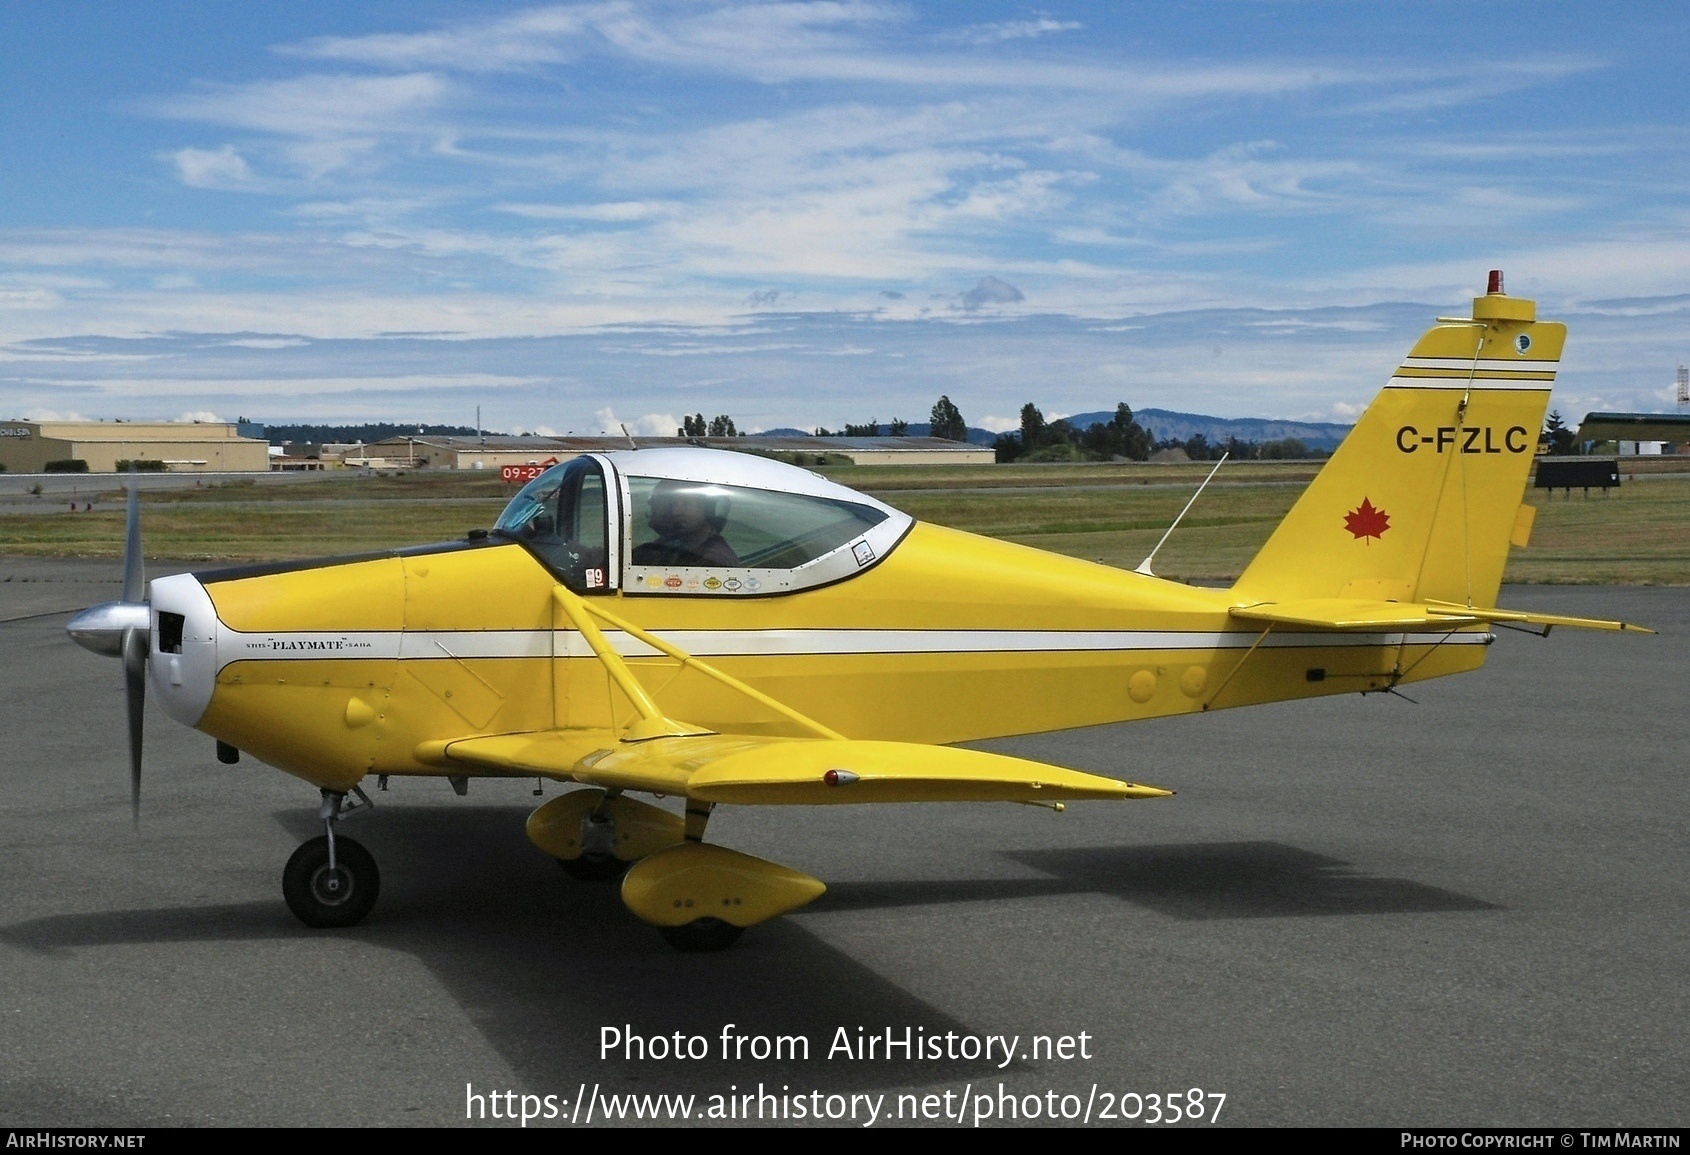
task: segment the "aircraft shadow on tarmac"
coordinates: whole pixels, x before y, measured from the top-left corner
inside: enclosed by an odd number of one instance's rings
[[[1344,861],[1272,841],[1019,851],[1009,857],[1064,880],[1074,889],[1106,893],[1171,917],[1188,920],[1477,911],[1499,909],[1495,905],[1472,897],[1410,880],[1366,875]]]
[[[625,912],[614,884],[579,883],[566,877],[522,836],[523,811],[506,807],[385,807],[370,819],[347,823],[343,832],[364,842],[385,866],[382,902],[366,924],[348,931],[312,931],[296,923],[279,900],[54,916],[0,928],[0,942],[45,953],[120,944],[342,937],[412,954],[424,963],[530,1087],[570,1088],[583,1079],[626,1091],[651,1078],[665,1090],[717,1090],[749,1078],[806,1086],[825,1068],[829,1088],[847,1091],[908,1084],[903,1064],[822,1062],[837,1027],[924,1026],[929,1034],[974,1031],[786,919],[758,927],[732,950],[719,954],[679,955]],[[1009,856],[1052,877],[1028,880],[843,882],[817,904],[817,912],[1084,893],[1106,893],[1176,918],[1197,919],[1486,910],[1488,903],[1412,881],[1359,875],[1342,861],[1272,842],[1016,851]],[[641,1034],[699,1033],[713,1040],[729,1021],[745,1034],[806,1034],[810,1041],[810,1063],[721,1063],[714,1041],[710,1060],[687,1063],[599,1062],[599,1027],[628,1025]],[[987,1074],[996,1066],[963,1060],[921,1064],[924,1080]],[[319,829],[309,811],[285,811],[276,818],[302,840]]]
[[[0,943],[49,954],[93,947],[199,941],[345,939],[412,954],[425,963],[464,1012],[531,1088],[572,1092],[580,1081],[616,1090],[725,1091],[730,1083],[807,1088],[824,1072],[830,1092],[909,1085],[906,1063],[825,1062],[836,1029],[924,1027],[928,1033],[977,1033],[968,1025],[904,990],[787,919],[765,924],[721,954],[679,954],[625,911],[614,883],[583,883],[568,878],[523,836],[524,811],[503,807],[383,807],[373,817],[345,823],[341,832],[366,844],[383,866],[382,898],[367,923],[346,931],[313,931],[296,922],[280,900],[52,916],[0,927]],[[700,1034],[711,1040],[711,1059],[691,1063],[598,1061],[599,1028],[626,1025],[639,1034]],[[718,1036],[728,1022],[744,1035],[807,1035],[811,1062],[721,1063]],[[923,1079],[967,1078],[998,1070],[995,1063],[959,1060],[920,1063]],[[287,811],[276,818],[302,840],[320,829],[310,811]]]
[[[841,882],[833,885],[813,909],[836,911],[1089,893],[1107,894],[1171,917],[1188,920],[1472,911],[1499,909],[1479,899],[1413,881],[1360,874],[1349,863],[1277,842],[1241,842],[1062,849],[1010,852],[1006,856],[1052,877],[1033,879]]]

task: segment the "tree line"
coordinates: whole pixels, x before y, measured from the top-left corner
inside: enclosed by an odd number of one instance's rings
[[[1048,421],[1037,406],[1030,401],[1021,408],[1019,429],[1000,434],[992,444],[997,462],[1066,462],[1126,460],[1143,461],[1159,450],[1178,449],[1194,460],[1217,460],[1225,453],[1234,459],[1257,460],[1292,459],[1326,455],[1296,438],[1259,442],[1231,438],[1211,443],[1202,433],[1186,439],[1156,438],[1154,431],[1139,424],[1126,402],[1118,403],[1115,413],[1107,422],[1094,422],[1082,428],[1064,419]],[[948,395],[942,395],[931,408],[927,436],[962,442],[968,440],[968,425],[962,413]],[[897,417],[885,424],[872,417],[866,423],[847,423],[837,430],[818,425],[813,434],[819,437],[910,436],[910,423]],[[704,436],[705,424],[701,415],[687,419],[682,436]],[[717,436],[718,423],[725,423],[726,435],[733,435],[732,419],[720,416],[709,423],[709,435]]]
[[[927,436],[947,440],[966,442],[968,438],[968,429],[966,421],[958,408],[947,395],[942,395],[931,408]],[[821,426],[816,427],[814,435],[819,437],[838,436],[861,437],[885,436],[902,437],[911,435],[908,421],[894,417],[885,427],[875,418],[871,417],[868,422],[860,424],[846,423],[840,430],[831,430]]]
[[[1121,460],[1144,461],[1160,450],[1180,450],[1191,460],[1219,460],[1224,454],[1233,459],[1254,460],[1293,459],[1319,455],[1297,437],[1264,442],[1246,441],[1233,437],[1214,443],[1201,433],[1186,439],[1156,438],[1154,431],[1139,424],[1126,402],[1119,402],[1114,415],[1106,422],[1094,422],[1082,429],[1063,418],[1048,422],[1037,406],[1030,402],[1021,407],[1020,429],[1000,434],[993,444],[997,462],[1072,462]]]
[[[1547,417],[1545,427],[1539,438],[1539,452],[1550,455],[1572,455],[1578,451],[1575,431],[1566,425],[1564,420],[1557,410],[1551,410]]]
[[[744,436],[737,429],[731,416],[720,414],[706,421],[701,412],[694,415],[683,417],[683,426],[677,430],[677,436],[687,438]]]

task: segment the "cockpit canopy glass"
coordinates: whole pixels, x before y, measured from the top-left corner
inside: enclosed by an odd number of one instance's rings
[[[581,457],[553,468],[527,484],[506,507],[494,527],[494,534],[521,542],[537,555],[569,589],[579,593],[606,590],[608,583],[608,522],[605,478],[598,462],[589,457]]]
[[[632,518],[631,565],[649,567],[695,567],[794,570],[856,540],[889,517],[882,509],[840,499],[702,482],[632,476],[628,479]]]

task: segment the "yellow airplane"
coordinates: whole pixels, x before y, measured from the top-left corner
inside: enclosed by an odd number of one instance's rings
[[[1377,691],[1480,667],[1496,622],[1629,629],[1640,627],[1495,608],[1509,543],[1525,544],[1534,510],[1521,502],[1566,330],[1536,319],[1534,302],[1505,295],[1497,273],[1467,319],[1441,319],[1418,343],[1232,589],[1199,588],[935,526],[805,470],[744,454],[683,447],[585,455],[550,469],[518,492],[491,532],[409,550],[162,577],[145,594],[135,497],[131,489],[122,600],[83,611],[66,628],[81,645],[124,659],[128,697],[133,804],[139,808],[142,705],[147,682],[173,717],[214,737],[224,762],[246,752],[320,788],[325,834],[301,845],[284,870],[284,898],[301,921],[320,928],[357,924],[375,904],[380,876],[369,853],[335,829],[340,816],[369,802],[359,784],[369,775],[447,777],[461,795],[472,776],[528,777],[583,784],[535,809],[526,826],[532,842],[579,877],[619,877],[625,905],[683,950],[722,949],[748,927],[800,907],[825,891],[818,879],[702,840],[714,806],[997,800],[1057,807],[1068,800],[1164,797],[1171,791],[949,744],[1320,695]],[[685,817],[628,795],[683,799]]]

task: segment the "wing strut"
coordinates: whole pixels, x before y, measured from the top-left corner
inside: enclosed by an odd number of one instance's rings
[[[843,741],[844,736],[653,634],[559,585],[554,591],[558,604],[641,717],[629,728],[625,740],[638,741],[661,737],[675,737],[713,733],[666,717],[622,657],[612,647],[592,619],[596,617],[659,652],[775,712],[819,738]]]
[[[589,613],[676,661],[684,667],[689,667],[727,687],[774,711],[820,738],[844,741],[844,736],[794,709],[744,683],[659,637],[621,618],[591,601],[578,599]]]
[[[665,716],[638,679],[609,644],[589,615],[587,602],[559,584],[555,589],[555,597],[560,606],[609,674],[640,715],[640,720],[629,726],[623,737],[623,741],[642,741],[657,738],[708,734],[713,732],[670,719]]]

